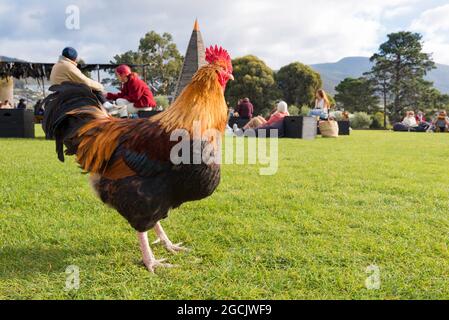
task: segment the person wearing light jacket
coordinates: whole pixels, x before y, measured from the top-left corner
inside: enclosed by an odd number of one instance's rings
[[[98,92],[100,93],[104,91],[103,85],[85,76],[77,66],[77,62],[78,54],[76,50],[70,47],[68,47],[63,50],[62,54],[57,63],[53,66],[50,77],[50,81],[52,85],[58,85],[64,82],[70,82],[80,84],[84,84],[91,88],[94,92]]]
[[[414,111],[409,111],[406,113],[406,117],[403,119],[402,124],[408,128],[416,128],[419,126],[416,120]]]

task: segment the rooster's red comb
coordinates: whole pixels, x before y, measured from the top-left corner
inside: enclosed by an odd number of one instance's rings
[[[216,45],[214,46],[216,47],[212,46],[211,47],[206,49],[206,61],[211,64],[215,63],[219,61],[225,63],[229,70],[227,71],[232,71],[232,67],[231,58],[228,52],[220,46],[220,48]]]

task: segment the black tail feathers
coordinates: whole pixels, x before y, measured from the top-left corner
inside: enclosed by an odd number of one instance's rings
[[[67,154],[74,154],[77,146],[71,145],[70,140],[73,137],[77,130],[92,119],[87,117],[78,117],[66,114],[72,111],[84,107],[89,107],[102,109],[101,103],[93,91],[86,85],[65,82],[60,85],[55,85],[49,88],[53,93],[43,100],[43,106],[45,110],[44,119],[42,125],[44,131],[47,139],[56,139],[56,150],[60,161],[64,162],[64,143],[68,148]]]

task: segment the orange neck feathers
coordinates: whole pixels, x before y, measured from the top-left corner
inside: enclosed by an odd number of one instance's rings
[[[194,133],[194,125],[196,121],[201,129],[201,134],[210,129],[214,129],[223,133],[225,129],[227,121],[227,106],[224,97],[223,89],[218,80],[217,73],[220,67],[212,65],[208,65],[201,68],[194,76],[191,83],[183,90],[181,94],[169,108],[164,112],[151,118],[150,121],[158,121],[166,132],[169,133],[177,129],[186,129],[192,137]]]

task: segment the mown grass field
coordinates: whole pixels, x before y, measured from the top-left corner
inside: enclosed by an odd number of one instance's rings
[[[64,164],[57,162],[53,142],[42,140],[0,139],[0,299],[449,299],[449,189],[449,135],[361,131],[337,140],[318,139],[314,141],[282,140],[279,145],[280,163],[279,172],[274,176],[259,176],[259,166],[225,165],[220,189],[210,198],[201,202],[188,204],[173,212],[163,226],[174,242],[183,241],[193,251],[173,256],[160,247],[153,247],[157,257],[165,257],[179,267],[172,269],[160,269],[152,276],[139,264],[140,254],[135,233],[119,215],[96,199],[89,187],[86,176],[82,175],[72,159]],[[65,291],[66,269],[70,265],[80,266],[80,288],[76,291]],[[370,274],[365,271],[370,264],[380,267],[380,290],[367,290],[365,281]]]

